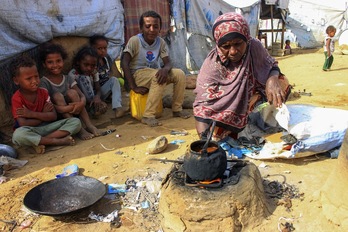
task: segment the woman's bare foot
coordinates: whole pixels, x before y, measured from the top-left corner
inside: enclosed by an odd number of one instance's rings
[[[97,137],[101,135],[102,131],[101,131],[94,126],[92,124],[91,126],[87,126],[86,128],[88,132],[92,133],[94,136],[95,137]]]
[[[33,146],[34,149],[37,154],[44,154],[45,152],[45,145],[39,145],[37,146]]]
[[[81,140],[88,140],[93,138],[94,136],[95,138],[94,134],[88,132],[86,129],[82,128],[81,129],[77,135]]]

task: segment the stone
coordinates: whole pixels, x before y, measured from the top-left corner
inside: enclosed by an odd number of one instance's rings
[[[156,138],[148,144],[146,151],[150,154],[155,154],[159,153],[163,151],[167,148],[168,144],[168,141],[166,137],[164,136],[159,136]]]

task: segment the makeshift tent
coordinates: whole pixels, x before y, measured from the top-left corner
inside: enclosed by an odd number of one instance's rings
[[[313,48],[322,46],[326,32],[325,33],[327,26],[332,25],[337,28],[336,36],[338,37],[342,31],[344,31],[347,27],[348,18],[347,5],[348,1],[340,0],[305,0],[307,1],[299,0],[289,0],[289,9],[290,13],[287,18],[286,27],[289,31],[285,36],[285,38],[297,43],[299,47],[306,48]],[[297,41],[293,41],[295,37]]]
[[[28,1],[5,0],[1,2],[0,15],[0,68],[2,71],[0,75],[0,81],[7,105],[9,104],[10,98],[15,88],[12,82],[8,67],[12,57],[24,52],[29,52],[32,57],[37,57],[37,51],[33,48],[56,37],[65,36],[81,36],[88,37],[96,33],[104,34],[109,40],[109,53],[115,58],[120,54],[124,40],[124,11],[120,0],[107,0],[73,1],[68,4],[64,1],[43,1],[45,0]]]
[[[284,40],[285,22],[288,12],[288,1],[261,0],[261,9],[259,18],[265,22],[266,27],[269,20],[271,26],[268,28],[259,28],[259,32],[258,36],[262,38],[265,32],[270,34],[270,36],[266,34],[265,46],[268,47],[268,45],[271,44],[272,48],[272,55],[278,55],[283,54],[283,50],[279,53],[279,49],[277,47],[275,50],[274,42],[276,42],[278,33],[279,32],[281,33],[280,40],[280,48],[283,49]],[[267,37],[271,37],[270,38],[270,43],[266,42],[269,41]],[[275,26],[275,21],[277,22]]]
[[[42,0],[34,1],[26,1],[4,0],[1,2],[0,15],[0,42],[1,46],[0,55],[0,61],[27,50],[58,36],[69,36],[73,35],[80,36],[90,36],[96,33],[101,33],[110,39],[110,54],[119,54],[124,40],[123,25],[124,27],[123,7],[120,0],[108,0],[72,1],[68,4],[64,1],[46,1]]]

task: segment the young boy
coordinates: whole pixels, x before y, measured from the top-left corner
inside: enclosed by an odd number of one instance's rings
[[[13,143],[19,146],[32,146],[38,154],[43,154],[45,151],[45,145],[74,145],[75,142],[72,136],[80,131],[81,127],[81,121],[77,118],[69,118],[56,121],[57,115],[54,107],[50,100],[50,98],[47,90],[39,87],[40,79],[35,62],[30,57],[24,56],[20,56],[11,63],[11,70],[14,83],[19,86],[19,88],[12,97],[12,112],[15,122],[12,140]]]
[[[172,113],[173,117],[180,117],[186,119],[192,116],[188,113],[183,111],[182,106],[186,85],[185,73],[179,69],[173,68],[169,57],[167,45],[163,39],[159,36],[162,23],[161,15],[153,11],[147,11],[141,15],[139,22],[141,33],[135,35],[130,38],[123,52],[121,62],[121,66],[130,89],[139,94],[148,94],[145,110],[141,122],[152,127],[163,125],[155,118],[156,110],[160,102],[167,84],[173,83],[173,92]],[[163,66],[160,65],[162,59]]]

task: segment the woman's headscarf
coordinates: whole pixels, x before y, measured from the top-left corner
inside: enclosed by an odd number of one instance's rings
[[[245,42],[249,43],[250,39],[250,32],[248,24],[243,16],[237,13],[230,12],[222,15],[218,17],[215,21],[213,25],[212,31],[214,40],[215,40],[221,61],[224,63],[228,60],[227,59],[220,50],[219,46],[220,46],[228,41],[232,40],[236,38],[242,38]]]
[[[208,55],[201,68],[198,77],[195,91],[196,97],[193,107],[195,116],[197,120],[215,120],[219,124],[227,125],[227,127],[240,129],[244,128],[247,123],[248,112],[248,105],[252,96],[258,91],[263,91],[270,71],[276,63],[259,41],[251,37],[248,24],[243,16],[237,13],[229,12],[220,16],[215,20],[212,31],[216,46]],[[235,38],[242,38],[247,44],[247,48],[245,54],[239,63],[229,62],[228,58],[224,56],[219,47],[222,44]]]

